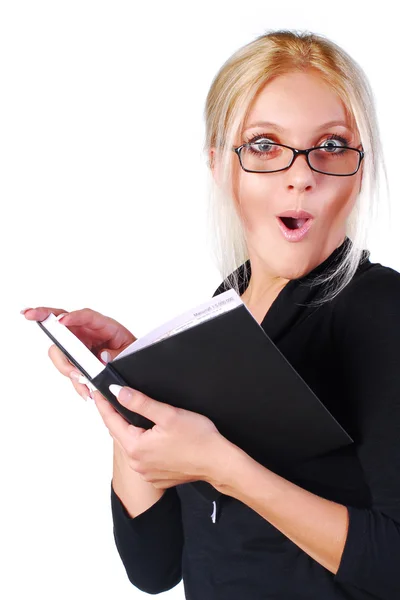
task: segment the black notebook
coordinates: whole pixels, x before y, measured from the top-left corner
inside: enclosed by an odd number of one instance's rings
[[[76,367],[130,424],[148,429],[154,422],[123,407],[109,389],[110,383],[134,388],[159,401],[202,414],[211,419],[221,434],[267,468],[282,474],[299,463],[353,442],[353,440],[325,407],[260,326],[234,290],[228,290],[135,341],[112,361],[105,365],[73,334],[52,315],[38,324]],[[207,498],[212,498],[215,489],[206,482],[195,482],[199,491]]]

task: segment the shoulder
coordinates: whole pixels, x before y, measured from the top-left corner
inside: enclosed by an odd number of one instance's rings
[[[361,420],[357,423],[362,427],[362,420],[368,415],[373,415],[377,419],[382,419],[381,425],[386,427],[386,416],[391,412],[396,423],[400,423],[400,413],[392,410],[393,402],[397,403],[400,375],[399,365],[400,361],[400,273],[394,269],[377,264],[372,264],[350,282],[334,300],[338,300],[333,307],[331,326],[331,334],[333,365],[342,384],[346,400],[353,408],[357,407],[357,413]],[[372,418],[371,427],[375,426]]]
[[[391,267],[384,266],[379,263],[367,263],[333,301],[331,328],[332,341],[337,353],[337,357],[351,365],[356,370],[364,364],[364,372],[368,364],[372,370],[371,377],[374,370],[374,364],[389,358],[398,365],[400,349],[398,342],[400,338],[400,273]]]
[[[393,268],[377,263],[369,263],[357,274],[335,299],[333,310],[334,314],[337,318],[356,320],[374,317],[376,320],[380,317],[388,317],[388,311],[392,316],[398,315],[400,319],[400,273]]]

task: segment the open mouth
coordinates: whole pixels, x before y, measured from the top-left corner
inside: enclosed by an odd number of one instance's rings
[[[287,228],[293,230],[301,228],[309,219],[304,218],[300,219],[298,219],[290,217],[279,217],[279,218],[284,224]]]

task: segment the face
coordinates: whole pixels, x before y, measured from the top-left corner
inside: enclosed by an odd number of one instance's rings
[[[273,173],[248,173],[241,168],[238,157],[233,154],[233,177],[235,201],[247,234],[249,253],[253,271],[278,283],[303,276],[326,259],[344,240],[346,233],[346,221],[353,207],[360,189],[363,163],[355,175],[344,177],[330,176],[310,170],[304,155],[298,156],[290,168],[284,171]],[[259,135],[271,141],[288,145],[300,149],[321,145],[334,134],[346,140],[335,140],[327,144],[346,145],[361,150],[359,133],[352,129],[342,101],[317,75],[309,73],[291,73],[277,78],[270,82],[259,92],[246,119],[241,138],[236,140],[238,146]],[[313,216],[308,232],[299,242],[288,241],[282,233],[277,216],[288,210],[306,211]],[[334,119],[344,123],[326,128],[320,126]],[[253,125],[260,121],[272,122],[278,127]]]

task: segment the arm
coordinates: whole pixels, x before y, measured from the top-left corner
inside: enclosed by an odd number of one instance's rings
[[[400,414],[400,274],[389,268],[377,267],[374,275],[366,273],[359,281],[351,297],[342,301],[336,314],[333,331],[341,368],[346,384],[346,400],[351,406],[357,432],[356,449],[371,496],[370,508],[365,509],[349,507],[349,531],[343,558],[335,580],[342,584],[352,584],[384,600],[400,598]]]
[[[289,482],[261,466],[239,449],[225,444],[222,453],[228,466],[218,490],[239,499],[261,515],[313,558],[334,574],[336,583],[358,589],[357,593],[383,600],[400,599],[400,345],[400,275],[393,271],[383,271],[359,280],[338,305],[332,330],[345,386],[344,392],[355,422],[357,453],[371,492],[371,506],[367,508],[344,506],[319,497]]]
[[[314,559],[333,573],[337,572],[345,544],[348,525],[348,512],[345,506],[329,501],[303,489],[272,472],[258,463],[236,446],[222,441],[225,446],[220,452],[226,456],[225,464],[231,465],[230,471],[225,470],[222,483],[213,484],[223,493],[232,496],[250,507],[268,521]]]
[[[134,518],[145,511],[161,498],[165,491],[157,489],[150,483],[143,480],[140,475],[130,468],[120,448],[114,440],[113,449],[114,447],[113,458],[113,473],[112,486],[115,492],[123,504],[130,518]]]
[[[111,490],[111,502],[114,539],[129,580],[137,588],[150,594],[157,594],[170,589],[178,584],[182,577],[181,568],[183,541],[180,502],[175,489],[159,490],[144,480],[127,465],[122,454],[114,442],[114,466]]]

